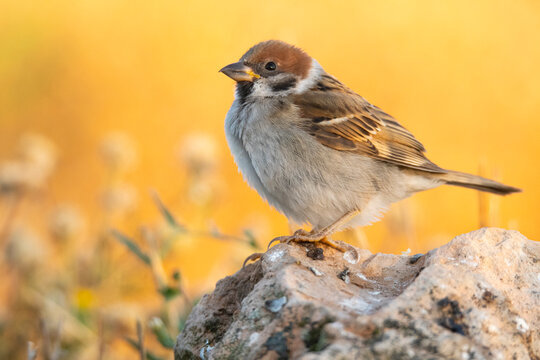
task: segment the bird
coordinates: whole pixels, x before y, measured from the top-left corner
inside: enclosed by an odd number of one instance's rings
[[[419,192],[447,184],[503,195],[520,192],[521,189],[475,175],[441,168],[426,157],[424,146],[392,116],[366,100],[323,69],[319,63],[300,48],[279,40],[267,40],[254,45],[236,62],[224,67],[219,71],[236,81],[235,98],[225,118],[225,136],[235,162],[247,183],[272,206],[294,223],[311,225],[312,231],[300,229],[290,235],[277,237],[270,242],[321,242],[342,251],[347,249],[329,238],[334,232],[349,228],[368,225],[380,219],[391,204]],[[263,254],[254,254],[245,261],[258,259]]]

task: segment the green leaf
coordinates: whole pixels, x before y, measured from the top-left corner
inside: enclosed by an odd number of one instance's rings
[[[117,240],[123,244],[133,253],[146,264],[148,265],[152,264],[149,256],[141,250],[141,248],[131,239],[117,230],[112,230],[112,234]]]
[[[187,319],[187,317],[181,317],[178,322],[177,328],[178,332],[182,332],[184,330]]]
[[[166,301],[172,300],[172,299],[181,294],[181,290],[177,287],[167,286],[163,286],[165,287],[162,287],[158,290],[160,294],[164,297]]]
[[[183,226],[179,224],[172,214],[166,207],[164,204],[156,191],[152,191],[151,194],[156,205],[158,209],[167,222],[171,227],[180,230],[184,230]]]
[[[174,349],[175,344],[175,340],[171,337],[163,322],[159,318],[155,318],[155,320],[151,321],[153,323],[150,327],[151,331],[153,332],[157,339],[163,347],[170,349]]]
[[[244,235],[246,236],[249,246],[254,249],[257,250],[258,248],[257,242],[255,237],[250,229],[245,229],[244,231]]]
[[[177,269],[176,268],[173,272],[172,276],[173,280],[178,283],[179,281],[180,283],[181,278],[181,274],[179,270]]]
[[[146,359],[149,360],[166,360],[163,358],[158,356],[147,350],[145,350],[146,354]],[[139,350],[139,345],[137,341],[128,337],[124,337],[124,340],[135,349],[138,350]]]
[[[147,360],[165,360],[165,358],[160,357],[148,351],[147,350],[146,355]]]

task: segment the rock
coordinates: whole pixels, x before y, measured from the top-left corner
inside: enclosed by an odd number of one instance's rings
[[[280,244],[267,251],[261,260],[218,282],[213,293],[204,296],[189,316],[185,329],[178,337],[175,352],[176,359],[367,359],[540,359],[540,243],[529,240],[517,232],[488,228],[455,237],[451,242],[424,255],[405,255],[371,254],[368,250],[356,249],[357,257],[321,245],[324,256],[307,257],[306,253],[314,249],[300,244]]]

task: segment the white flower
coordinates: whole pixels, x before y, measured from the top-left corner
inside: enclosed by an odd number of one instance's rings
[[[21,137],[18,145],[17,154],[20,159],[35,169],[38,169],[41,174],[41,176],[44,180],[50,176],[56,165],[57,161],[57,148],[51,141],[42,135],[34,134],[26,134]]]
[[[44,261],[48,254],[48,250],[43,242],[32,229],[25,226],[19,226],[10,232],[6,248],[6,261],[13,266],[21,269],[25,271],[35,267]]]
[[[189,134],[184,138],[178,147],[178,156],[181,162],[185,164],[190,172],[197,174],[197,175],[210,172],[216,169],[218,161],[217,145],[213,137],[207,134],[201,133]]]
[[[10,192],[19,191],[30,188],[37,188],[43,185],[48,179],[53,171],[57,161],[57,153],[56,148],[51,141],[40,135],[32,134],[27,134],[22,136],[18,146],[15,159],[3,162],[0,166],[0,191],[5,193]]]
[[[80,213],[76,208],[68,205],[61,205],[54,210],[49,220],[49,228],[52,235],[55,239],[62,240],[66,240],[74,238],[81,230],[84,222]]]
[[[101,203],[104,209],[110,212],[117,213],[126,213],[132,211],[136,208],[138,200],[137,190],[132,185],[128,184],[119,184],[108,187],[102,194],[101,199]]]
[[[6,161],[0,165],[0,192],[5,193],[19,191],[28,187],[32,184],[31,171],[29,171],[28,165],[20,161]]]
[[[151,329],[155,330],[160,329],[164,327],[164,324],[160,317],[152,317],[148,323],[148,325]]]
[[[106,166],[112,171],[127,171],[135,165],[137,158],[136,147],[134,142],[127,134],[116,132],[106,135],[101,143],[100,148],[100,153]]]

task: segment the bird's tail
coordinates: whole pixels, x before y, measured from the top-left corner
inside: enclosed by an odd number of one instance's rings
[[[488,179],[475,175],[454,171],[449,171],[446,173],[439,175],[441,180],[442,180],[447,184],[470,188],[499,195],[505,195],[517,192],[521,192],[522,190],[518,188],[510,186]]]

